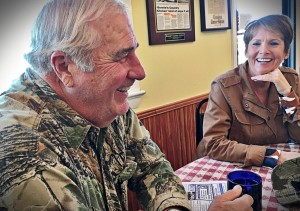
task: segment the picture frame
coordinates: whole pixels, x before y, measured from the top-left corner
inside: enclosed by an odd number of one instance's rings
[[[200,0],[200,9],[201,27],[201,31],[222,30],[232,29],[231,28],[231,9],[230,0]]]
[[[146,0],[147,17],[148,33],[149,45],[169,44],[187,42],[191,42],[195,41],[195,35],[194,12],[194,0]]]

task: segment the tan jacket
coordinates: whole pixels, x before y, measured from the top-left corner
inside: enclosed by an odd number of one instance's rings
[[[247,62],[219,76],[212,82],[209,100],[205,114],[203,127],[204,131],[204,136],[197,148],[197,155],[200,157],[207,155],[216,160],[223,160],[233,162],[240,162],[247,166],[255,165],[256,166],[261,166],[263,161],[266,149],[264,145],[276,143],[284,143],[291,139],[300,144],[300,105],[298,105],[297,110],[292,120],[288,119],[284,111],[281,110],[279,103],[278,93],[274,84],[271,84],[269,91],[267,108],[261,103],[256,95],[252,90],[248,81],[246,71]],[[294,69],[283,67],[279,67],[295,92],[296,96],[300,97],[300,85],[299,76]]]

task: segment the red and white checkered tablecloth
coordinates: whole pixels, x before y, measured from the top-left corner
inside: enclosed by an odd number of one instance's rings
[[[186,165],[175,171],[175,172],[180,178],[183,182],[200,181],[214,181],[225,180],[228,173],[232,171],[241,169],[241,164],[214,160],[206,156],[202,158],[196,160]],[[262,204],[263,210],[270,211],[285,211],[289,210],[289,209],[279,204],[274,194],[271,181],[271,175],[272,169],[267,167],[254,167],[247,167],[243,169],[252,171],[259,174],[262,178],[263,182],[262,197]],[[291,151],[300,152],[300,144],[274,144],[269,147],[273,148],[286,151]]]

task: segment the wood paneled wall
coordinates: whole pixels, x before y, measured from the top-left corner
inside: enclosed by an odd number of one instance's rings
[[[195,127],[195,113],[196,107],[199,101],[208,96],[205,94],[163,106],[149,110],[138,113],[138,116],[150,133],[152,140],[157,143],[160,148],[170,162],[175,171],[176,170],[181,167],[194,160],[195,158],[196,143],[195,136],[196,132]]]
[[[175,170],[193,161],[196,157],[196,140],[195,136],[196,132],[195,125],[195,115],[196,107],[199,101],[208,96],[208,94],[198,96],[163,106],[141,112],[137,114],[139,118],[150,132],[151,138],[160,148],[170,162],[174,170]],[[134,194],[130,192],[129,195],[129,210],[136,211],[138,210],[138,208]]]

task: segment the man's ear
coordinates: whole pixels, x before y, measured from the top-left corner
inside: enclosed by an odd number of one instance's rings
[[[71,61],[67,56],[65,53],[57,51],[56,51],[52,53],[51,58],[51,65],[58,79],[67,87],[72,87],[74,84],[73,77],[70,71],[69,70]]]

